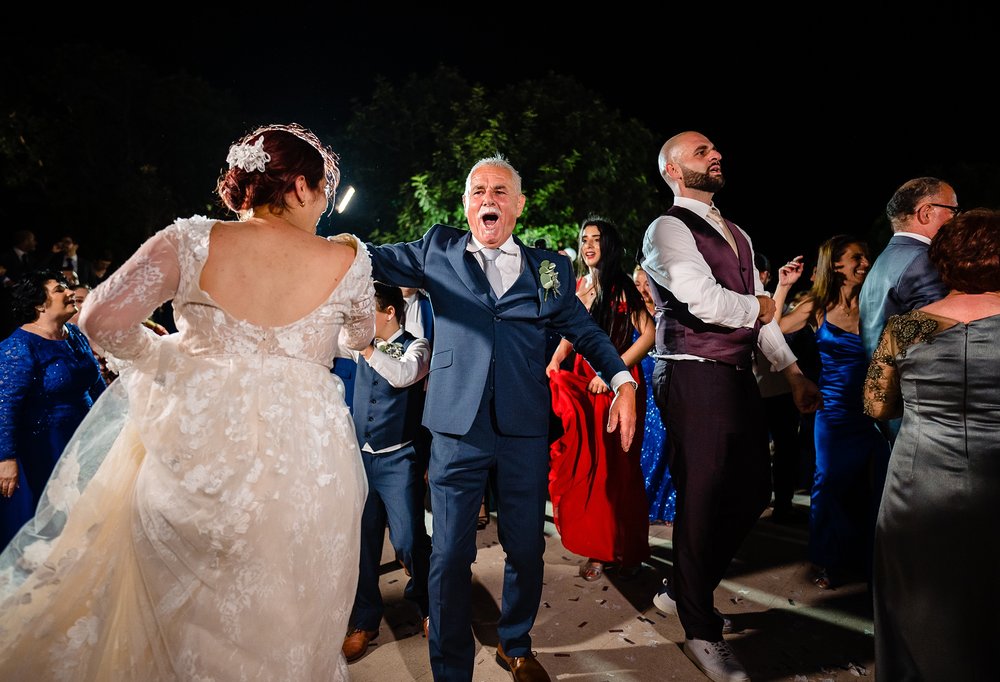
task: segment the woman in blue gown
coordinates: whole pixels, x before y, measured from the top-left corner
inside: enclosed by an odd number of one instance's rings
[[[889,457],[889,445],[874,420],[863,413],[862,394],[868,363],[859,333],[858,297],[869,266],[867,247],[862,241],[849,235],[836,235],[820,245],[814,284],[798,306],[780,318],[782,332],[788,334],[798,331],[808,324],[814,328],[821,362],[819,385],[824,405],[815,415],[814,434],[816,464],[811,495],[809,556],[815,568],[814,583],[825,590],[857,576],[870,582],[875,523]],[[802,262],[793,262],[783,267],[801,275]],[[794,275],[786,286],[791,286],[798,277]]]
[[[640,461],[649,507],[649,520],[651,524],[672,523],[675,515],[676,493],[669,470],[667,461],[665,428],[658,409],[653,398],[653,384],[652,375],[655,364],[655,346],[641,362],[646,386],[646,409],[643,440]],[[655,317],[655,307],[649,291],[647,275],[638,265],[633,272],[633,278],[651,316]]]
[[[74,295],[61,274],[45,271],[28,273],[13,289],[12,303],[15,315],[21,323],[0,345],[0,549],[6,546],[17,531],[32,518],[48,479],[67,442],[105,386],[98,363],[86,338],[76,325],[66,323],[77,311]]]

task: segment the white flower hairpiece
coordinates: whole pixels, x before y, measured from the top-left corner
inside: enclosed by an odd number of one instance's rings
[[[255,144],[235,144],[230,147],[227,159],[230,168],[237,166],[248,172],[253,171],[264,172],[266,163],[272,159],[269,154],[263,150],[263,135],[261,135]]]

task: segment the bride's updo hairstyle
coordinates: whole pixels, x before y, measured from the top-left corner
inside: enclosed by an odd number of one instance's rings
[[[314,133],[297,124],[284,125],[270,125],[258,128],[231,146],[227,160],[229,167],[222,174],[217,185],[217,192],[225,206],[244,219],[254,207],[266,206],[273,212],[279,214],[290,208],[285,201],[285,194],[294,189],[295,179],[302,174],[311,189],[317,190],[323,177],[327,180],[327,196],[332,199],[340,180],[337,154],[323,144]]]

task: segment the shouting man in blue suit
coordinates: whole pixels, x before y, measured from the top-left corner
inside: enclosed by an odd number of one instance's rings
[[[497,661],[517,681],[551,679],[532,653],[530,632],[539,606],[543,582],[544,512],[547,493],[550,394],[546,374],[546,334],[551,330],[569,339],[618,393],[609,414],[608,431],[618,430],[626,450],[635,432],[635,386],[612,343],[575,296],[575,281],[569,260],[552,251],[530,248],[512,235],[525,203],[519,173],[499,154],[476,162],[467,177],[463,201],[470,232],[436,224],[419,241],[370,247],[374,278],[403,287],[417,287],[426,290],[434,306],[435,336],[423,421],[432,434],[429,476],[433,524],[429,593],[429,646],[432,671],[436,682],[472,680],[475,648],[471,625],[471,565],[476,556],[476,523],[489,470],[496,467],[498,535],[506,554],[502,602],[498,625]]]

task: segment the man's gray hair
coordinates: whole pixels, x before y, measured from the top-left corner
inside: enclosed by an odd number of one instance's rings
[[[510,172],[513,180],[513,191],[515,195],[521,195],[521,178],[518,172],[503,155],[498,153],[492,156],[480,159],[471,169],[466,179],[464,196],[468,197],[471,190],[471,183],[472,177],[479,168],[486,167],[491,167],[502,168]]]

